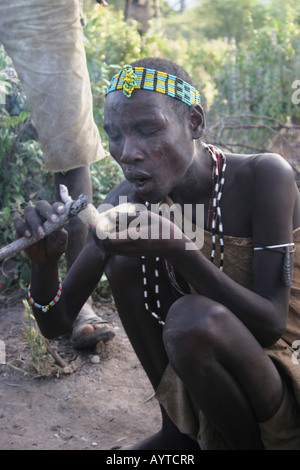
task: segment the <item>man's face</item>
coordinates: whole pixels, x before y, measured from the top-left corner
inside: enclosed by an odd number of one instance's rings
[[[137,196],[143,200],[155,203],[160,201],[174,189],[181,182],[184,175],[193,160],[193,141],[189,130],[188,117],[180,122],[168,102],[168,98],[156,92],[141,90],[135,90],[130,98],[125,97],[122,91],[111,92],[106,99],[104,117],[104,128],[109,138],[109,149],[112,156],[120,165],[127,180],[131,183]]]

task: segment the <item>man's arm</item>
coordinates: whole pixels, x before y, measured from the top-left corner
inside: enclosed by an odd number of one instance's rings
[[[261,279],[267,278],[272,279],[269,283],[272,287],[272,295],[264,296],[256,292],[253,292],[234,281],[204,257],[202,253],[198,251],[190,251],[184,252],[182,250],[169,259],[171,262],[199,294],[214,300],[225,306],[243,322],[261,344],[265,347],[274,343],[281,335],[285,328],[287,316],[289,293],[289,288],[280,285],[280,277],[282,269],[282,257],[275,253],[266,253],[259,260],[257,259],[254,264],[254,272],[260,271]],[[259,254],[254,256],[258,258]]]
[[[280,337],[286,326],[290,289],[282,284],[283,254],[267,250],[258,251],[254,253],[253,267],[254,293],[235,282],[204,257],[200,251],[186,251],[179,249],[171,255],[170,260],[174,265],[199,294],[206,296],[224,305],[230,310],[244,323],[263,346],[271,345]],[[252,225],[254,245],[265,246],[289,243],[293,242],[293,217],[296,200],[299,196],[296,188],[292,171],[284,162],[270,157],[261,158],[254,169],[252,186],[253,202],[251,221]]]
[[[67,246],[67,232],[63,229],[58,229],[29,247],[26,252],[32,264],[32,271],[30,292],[33,311],[41,331],[46,337],[53,338],[69,331],[79,311],[96,286],[103,273],[106,257],[100,241],[91,233],[83,250],[70,269],[62,286],[62,291],[59,297],[59,259],[65,251]],[[45,201],[40,201],[36,207],[28,206],[25,210],[25,221],[16,215],[14,222],[18,236],[30,236],[35,233],[39,233],[42,229],[44,221],[50,219],[55,213],[59,213],[59,205],[63,207],[61,203],[56,203],[52,206]],[[60,298],[45,311],[35,306],[35,302],[41,306],[48,306],[52,300]]]
[[[92,293],[97,285],[103,273],[106,260],[106,256],[104,251],[101,247],[96,245],[94,237],[90,232],[88,240],[80,254],[72,266],[62,284],[62,291],[59,301],[45,313],[39,309],[33,307],[34,315],[41,331],[44,336],[50,338],[55,338],[70,331],[73,324],[81,308]],[[31,293],[34,300],[42,305],[47,305],[56,295],[58,291],[58,278],[59,274],[57,261],[50,260],[45,263],[41,264],[32,263],[31,289]]]

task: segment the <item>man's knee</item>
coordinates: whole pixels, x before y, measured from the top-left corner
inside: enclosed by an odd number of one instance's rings
[[[204,367],[207,360],[209,361],[217,347],[222,341],[226,322],[230,313],[224,306],[199,295],[190,295],[181,298],[172,305],[168,313],[164,329],[164,342],[170,363],[175,370],[181,369],[183,370],[187,367],[191,368],[194,362],[199,364],[199,359]]]

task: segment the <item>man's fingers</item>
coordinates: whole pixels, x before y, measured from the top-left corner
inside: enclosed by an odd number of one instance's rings
[[[42,237],[46,233],[44,232],[43,223],[47,220],[53,223],[57,221],[59,215],[63,214],[65,210],[65,205],[61,202],[57,202],[52,205],[44,200],[39,200],[35,206],[27,206],[24,211],[25,221],[17,214],[14,218],[14,223],[16,231],[18,236],[24,236],[28,238],[32,236],[35,233]]]
[[[28,238],[30,238],[31,234],[31,231],[29,227],[23,220],[19,215],[15,215],[14,218],[14,224],[17,234],[18,238],[24,236]]]
[[[59,215],[63,214],[65,209],[65,208],[64,204],[60,202],[56,202],[52,205],[47,202],[48,201],[42,200],[37,202],[36,206],[36,210],[41,217],[42,219],[47,220],[54,223],[57,221]]]
[[[60,215],[64,213],[65,209],[65,207],[63,203],[61,202],[55,202],[52,206],[53,210],[55,214]]]
[[[41,220],[34,207],[32,206],[27,206],[24,211],[26,223],[28,224],[31,229],[31,232],[35,232],[40,236],[44,235],[44,230],[42,226]]]
[[[54,222],[57,220],[57,216],[54,212],[54,210],[52,206],[47,201],[41,200],[39,201],[38,201],[35,207],[36,207],[36,210],[40,216],[44,221],[47,220]]]

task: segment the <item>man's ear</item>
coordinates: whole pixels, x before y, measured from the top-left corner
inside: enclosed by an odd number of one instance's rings
[[[201,138],[202,135],[205,128],[205,118],[204,113],[202,107],[198,104],[194,104],[190,107],[189,114],[189,124],[192,136],[194,140]]]

